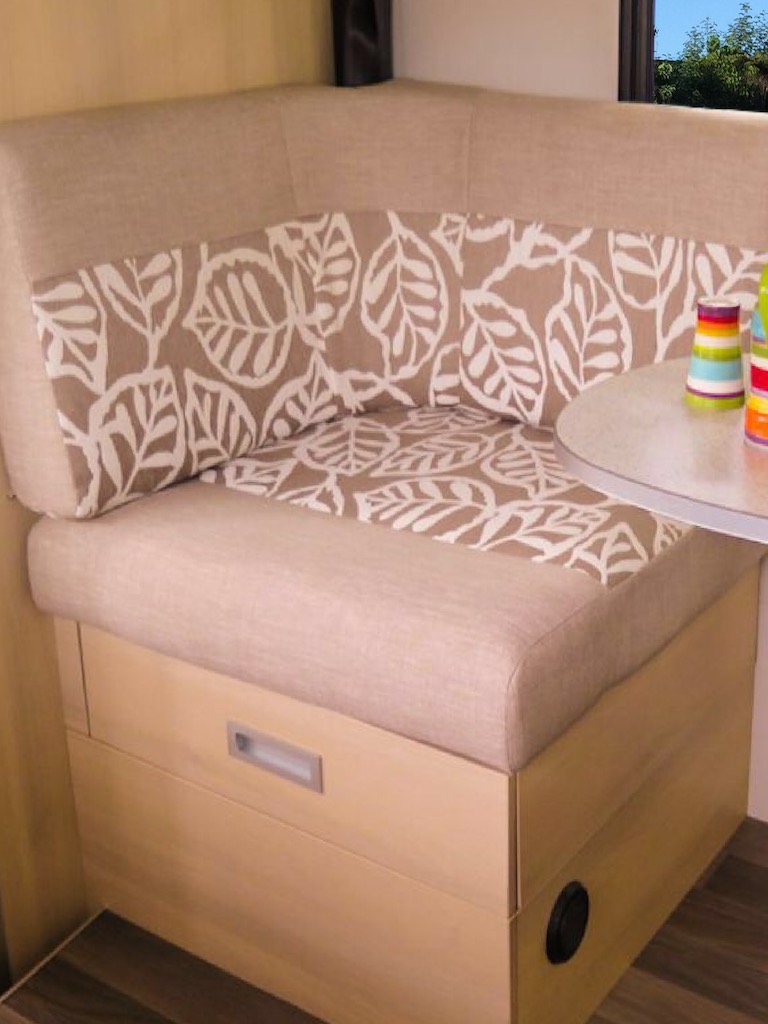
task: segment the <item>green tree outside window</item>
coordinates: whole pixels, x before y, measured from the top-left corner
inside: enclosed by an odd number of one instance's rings
[[[738,15],[725,31],[720,31],[710,18],[691,28],[681,53],[677,59],[655,60],[655,101],[659,103],[711,108],[748,110],[768,112],[768,12],[753,13],[751,3],[743,1]]]

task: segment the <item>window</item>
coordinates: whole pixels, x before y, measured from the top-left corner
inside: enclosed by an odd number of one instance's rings
[[[724,109],[768,111],[768,0],[699,0],[694,4],[681,4],[675,0],[656,0],[655,102]]]
[[[678,0],[621,0],[619,99],[725,109],[768,111],[768,0],[702,0],[683,4]]]
[[[619,99],[652,102],[654,97],[654,0],[621,0],[620,19],[620,56]]]

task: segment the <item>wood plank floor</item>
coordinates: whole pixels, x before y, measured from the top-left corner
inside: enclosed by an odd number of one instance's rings
[[[589,1024],[764,1024],[768,1019],[768,824],[746,821],[721,860],[691,892],[602,1005]],[[100,916],[36,973],[0,1003],[0,1024],[319,1024],[316,1019],[188,955],[106,912]]]

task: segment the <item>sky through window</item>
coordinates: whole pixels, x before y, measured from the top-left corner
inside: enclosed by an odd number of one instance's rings
[[[721,30],[725,30],[739,13],[741,6],[740,0],[655,0],[655,25],[657,32],[655,39],[655,54],[657,58],[678,56],[686,40],[689,30],[706,18],[710,18]],[[752,3],[752,13],[757,14],[768,9],[768,3],[757,1]]]

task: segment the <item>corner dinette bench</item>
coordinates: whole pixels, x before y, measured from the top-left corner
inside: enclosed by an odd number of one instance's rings
[[[755,223],[756,157],[768,150],[768,128],[761,120],[398,84],[369,90],[287,89],[70,115],[4,126],[0,132],[0,434],[17,497],[44,514],[29,535],[29,578],[38,605],[55,616],[86,883],[93,901],[335,1024],[580,1024],[728,838],[745,812],[760,547],[689,528],[594,493],[565,474],[552,451],[552,423],[570,397],[610,374],[687,351],[699,291],[725,291],[753,304],[768,226]],[[745,180],[726,204],[692,144],[727,145]],[[583,942],[556,924],[564,890],[590,906]],[[661,190],[655,172],[660,151],[670,171]]]

